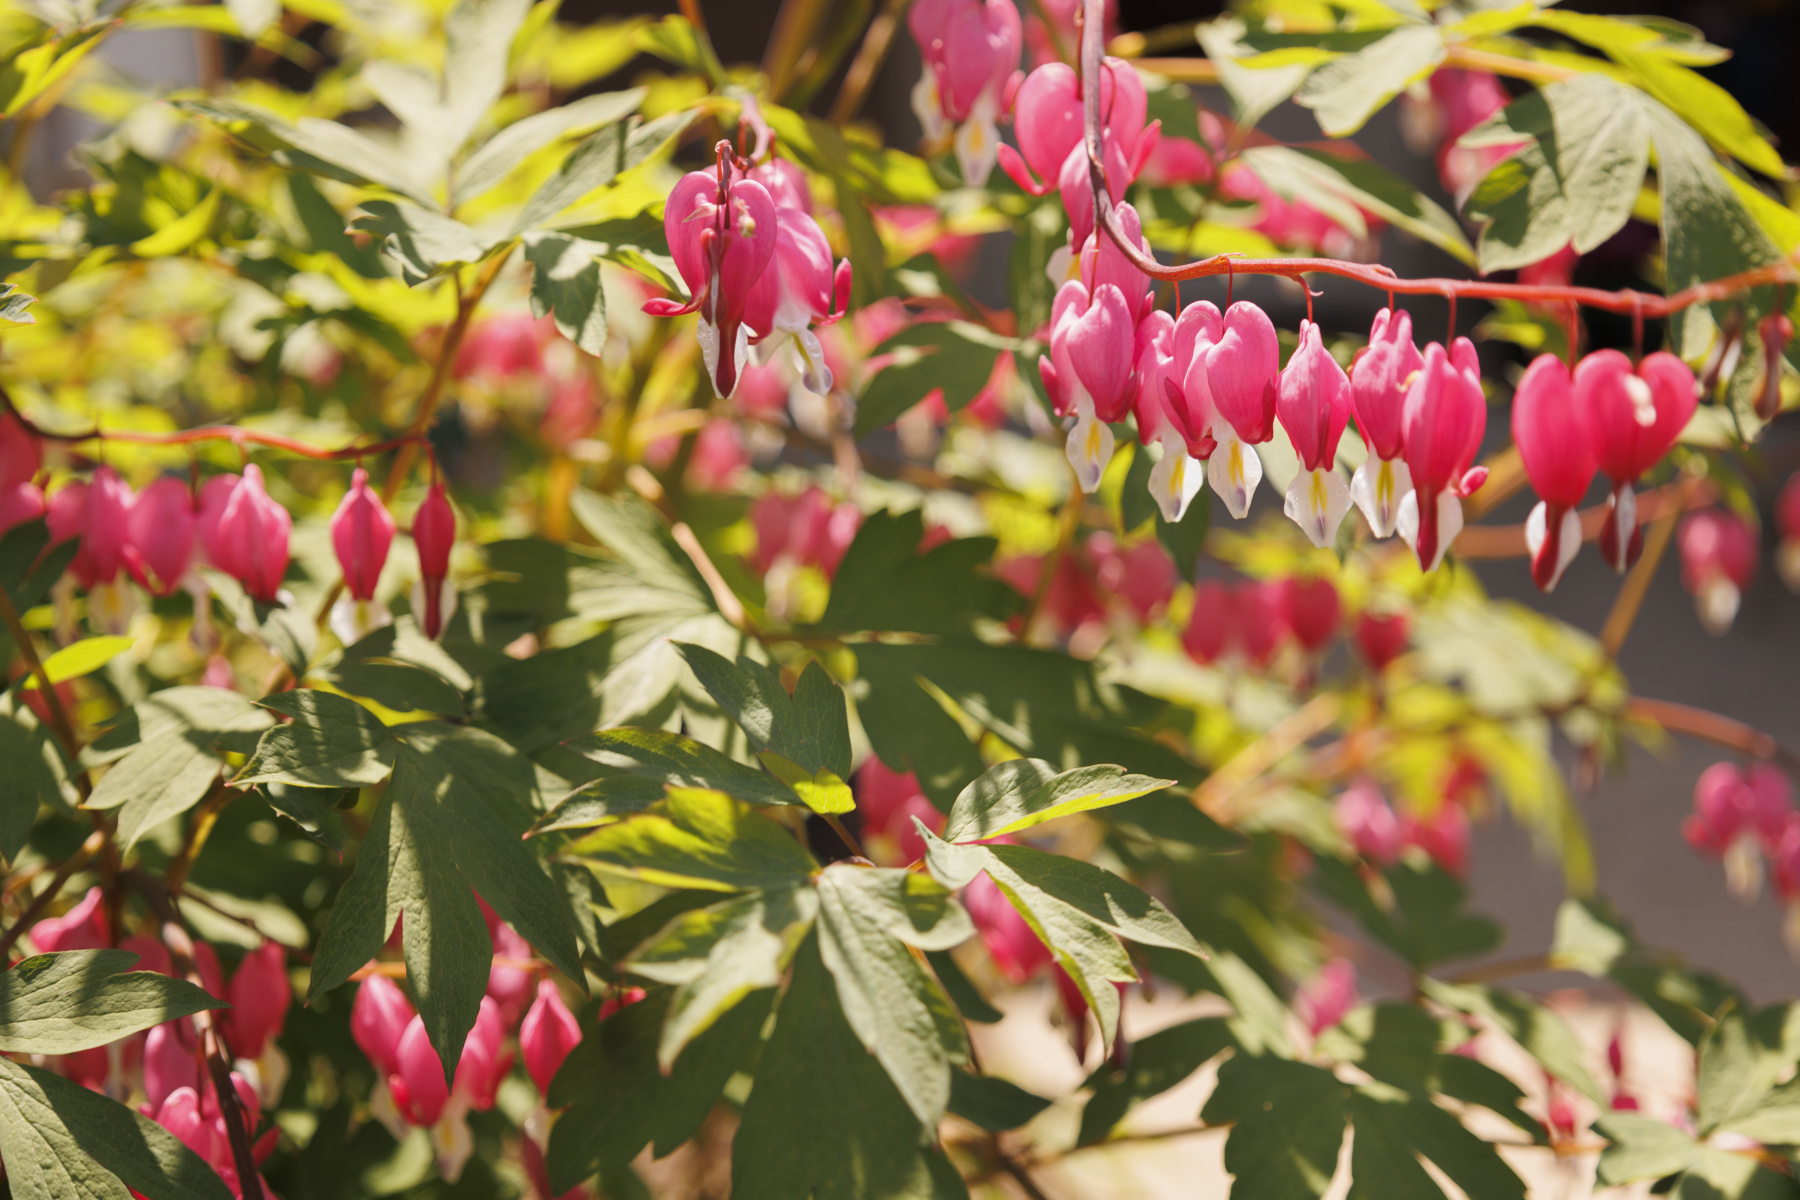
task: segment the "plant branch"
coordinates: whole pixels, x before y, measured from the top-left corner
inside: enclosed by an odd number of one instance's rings
[[[1086,497],[1070,467],[1069,492],[1059,516],[1057,541],[1041,564],[1039,577],[1035,586],[1020,628],[1022,638],[1028,638],[1040,614],[1056,575],[1070,550],[1086,504]]]
[[[833,125],[841,126],[849,122],[859,110],[891,46],[901,18],[910,0],[887,0],[883,8],[871,22],[830,111],[829,119]]]
[[[1326,692],[1318,695],[1267,731],[1223,764],[1192,792],[1194,806],[1217,819],[1221,816],[1221,806],[1239,791],[1272,768],[1284,757],[1333,724],[1342,713],[1342,700],[1337,694]]]
[[[1519,975],[1538,973],[1558,969],[1547,954],[1536,954],[1502,960],[1476,967],[1452,977],[1449,981],[1454,984],[1470,984],[1494,982]]]
[[[1673,538],[1677,516],[1690,504],[1670,505],[1669,510],[1651,523],[1643,553],[1625,580],[1601,629],[1600,640],[1607,659],[1611,661],[1616,659],[1634,623],[1658,566]]]
[[[854,857],[866,859],[867,857],[859,842],[844,825],[839,817],[832,813],[821,813],[822,817],[838,836]]]
[[[1754,758],[1780,762],[1790,773],[1800,775],[1800,758],[1784,747],[1772,736],[1735,719],[1705,710],[1674,702],[1635,697],[1626,702],[1622,714],[1625,718],[1651,722],[1671,731],[1708,741]]]
[[[36,681],[46,706],[52,728],[69,756],[71,763],[77,766],[80,747],[66,709],[61,700],[9,594],[5,586],[0,586],[0,621],[4,624],[29,672]],[[78,777],[85,797],[86,791],[85,772]]]
[[[1455,542],[1455,553],[1462,559],[1497,559],[1523,557],[1529,554],[1524,524],[1512,525],[1471,525],[1464,528]],[[1684,481],[1644,492],[1638,499],[1639,518],[1648,524],[1690,509],[1704,507],[1717,501],[1717,489],[1709,483]],[[1597,505],[1579,512],[1583,541],[1597,541],[1605,522],[1607,509],[1606,505]]]
[[[20,916],[0,939],[0,963],[8,955],[19,939],[43,914],[59,893],[68,880],[102,849],[112,834],[109,823],[97,827],[74,853],[58,867],[49,884],[34,897]]]
[[[182,848],[165,873],[166,885],[172,898],[180,896],[194,862],[207,840],[222,809],[237,795],[221,780],[215,780],[213,788],[197,808]]]
[[[733,627],[746,632],[754,632],[741,602],[713,563],[697,536],[686,523],[677,521],[671,527],[671,536],[688,556],[704,580],[720,613]]]

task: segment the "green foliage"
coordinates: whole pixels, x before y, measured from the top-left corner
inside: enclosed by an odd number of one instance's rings
[[[42,954],[19,962],[0,975],[0,1051],[30,1054],[68,1054],[102,1045],[157,1024],[205,1010],[226,1007],[192,984],[148,971],[130,971],[136,956],[127,951],[98,950]]]
[[[990,838],[1016,832],[1056,818],[1122,803],[1169,786],[1173,781],[1131,775],[1113,766],[1086,767],[1058,773],[1050,764],[1038,759],[1016,759],[993,766],[958,796],[942,834],[949,842]]]

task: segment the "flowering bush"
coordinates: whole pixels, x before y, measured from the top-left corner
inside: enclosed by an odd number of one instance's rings
[[[734,1195],[740,1200],[1077,1193],[1081,1154],[1131,1143],[1144,1106],[1195,1079],[1236,1197],[1524,1196],[1532,1162],[1597,1158],[1597,1180],[1692,1198],[1785,1195],[1799,1142],[1794,1014],[1647,948],[1600,895],[1581,813],[1554,747],[1573,746],[1582,784],[1662,733],[1722,747],[1679,834],[1748,900],[1762,885],[1800,914],[1796,759],[1758,729],[1632,690],[1616,661],[1651,578],[1673,551],[1706,629],[1725,634],[1758,570],[1768,503],[1779,577],[1800,589],[1800,482],[1756,443],[1792,406],[1799,219],[1775,189],[1791,172],[1737,103],[1689,69],[1722,55],[1685,27],[1542,8],[1266,1],[1195,28],[1123,35],[1103,1],[930,0],[837,12],[786,0],[760,68],[724,62],[699,9],[577,28],[522,0],[358,6],[124,2],[9,7],[0,94],[14,167],[60,105],[98,121],[82,187],[48,197],[0,176],[0,767],[0,951],[0,1160],[12,1195],[66,1198]],[[1505,931],[1466,907],[1471,840],[1504,810],[1560,862],[1570,890],[1549,959],[1485,963]],[[1686,1046],[1695,1081],[1668,1107],[1641,1092],[1620,1026],[1589,1056],[1556,1005],[1504,983],[1543,967],[1586,973]],[[1624,579],[1597,634],[1486,595],[1465,560],[1501,558],[1549,592],[1587,550]],[[149,93],[90,54],[107,37],[174,26],[230,48],[231,78]],[[860,111],[887,53],[911,35],[922,145],[888,146]],[[1344,141],[1392,101],[1443,184],[1437,200]],[[1044,1096],[982,1060],[1002,1018],[1082,1082]],[[1631,224],[1647,245],[1644,291],[1576,287],[1586,256]],[[1405,279],[1380,264],[1381,245],[1405,236],[1458,260],[1462,278]],[[1327,142],[1286,146],[1255,127],[1288,100],[1313,112]],[[1314,310],[1327,288],[1379,301],[1365,335]],[[985,304],[981,249],[1005,233],[1007,303]],[[1195,997],[1178,1024],[1145,1033],[1151,992]],[[596,89],[641,53],[656,63],[624,91]],[[1608,347],[1590,312],[1630,318],[1630,342]],[[1222,84],[1229,111],[1205,107],[1187,84]],[[1491,519],[1529,486],[1522,524]]]

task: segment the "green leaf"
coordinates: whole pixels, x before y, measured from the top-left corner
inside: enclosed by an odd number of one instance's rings
[[[928,877],[902,870],[868,869],[846,864],[828,866],[818,877],[819,953],[835,981],[844,1016],[864,1047],[878,1059],[922,1125],[932,1128],[942,1116],[949,1099],[951,1062],[966,1063],[970,1051],[962,1025],[949,1000],[908,949],[945,951],[974,935],[973,924],[945,887]]]
[[[1205,1017],[1172,1026],[1133,1042],[1129,1065],[1120,1071],[1108,1063],[1089,1081],[1094,1090],[1083,1111],[1077,1144],[1084,1146],[1104,1141],[1135,1105],[1178,1086],[1209,1061],[1236,1044],[1228,1022],[1224,1017]]]
[[[505,90],[512,44],[531,7],[531,0],[459,0],[444,17],[445,47],[443,85],[447,148],[451,153],[461,148]]]
[[[44,670],[53,685],[89,674],[132,647],[134,638],[114,636],[100,636],[83,639],[56,651],[43,661]],[[23,690],[35,689],[38,685],[36,676],[32,675],[20,685]]]
[[[1372,160],[1341,157],[1322,150],[1301,147],[1269,146],[1248,148],[1242,156],[1260,178],[1285,199],[1311,199],[1316,192],[1368,212],[1441,249],[1470,266],[1476,266],[1476,257],[1455,217],[1412,187],[1409,183]],[[1355,223],[1363,223],[1359,213]]]
[[[116,833],[124,849],[129,849],[137,840],[163,822],[188,810],[203,799],[225,767],[212,751],[213,734],[198,731],[167,734],[142,743],[110,767],[83,805],[94,810],[120,809]]]
[[[960,1200],[968,1194],[955,1170],[932,1145],[936,1130],[923,1128],[879,1062],[867,1053],[838,1006],[836,993],[814,939],[808,939],[797,954],[792,979],[777,1010],[774,1032],[764,1050],[733,1146],[731,1195],[737,1200]]]
[[[345,793],[337,789],[308,788],[285,784],[273,783],[264,786],[263,795],[272,810],[294,823],[306,837],[341,857],[345,842],[344,823],[338,810]]]
[[[497,913],[565,975],[583,980],[572,919],[564,896],[520,838],[524,823],[508,824],[490,807],[494,773],[475,769],[480,754],[506,753],[504,745],[478,731],[409,726],[408,741],[395,749],[393,774],[358,853],[354,872],[339,894],[314,958],[309,998],[337,987],[378,952],[401,915],[405,916],[403,942],[409,981],[429,1035],[450,1078],[486,987],[493,942],[470,889],[478,890]]]
[[[107,1044],[160,1023],[202,1011],[228,1007],[192,984],[153,972],[130,970],[138,956],[123,950],[90,950],[37,955],[24,960],[0,974],[0,1050],[9,1053],[68,1054]]]
[[[149,1118],[47,1070],[0,1060],[0,1157],[5,1161],[12,1195],[20,1200],[128,1200],[127,1186],[151,1200],[230,1200],[233,1193],[204,1160]]]
[[[1243,21],[1233,16],[1224,16],[1198,25],[1195,35],[1208,59],[1216,65],[1220,83],[1231,98],[1237,121],[1247,127],[1253,127],[1266,115],[1295,94],[1311,72],[1311,64],[1304,63],[1275,67],[1248,67],[1238,61],[1246,48],[1241,43],[1246,31]]]
[[[1598,1104],[1605,1104],[1605,1098],[1584,1064],[1585,1053],[1577,1036],[1562,1018],[1540,1004],[1521,994],[1480,985],[1452,984],[1425,978],[1420,985],[1427,996],[1448,1007],[1483,1019],[1516,1041],[1548,1072]]]
[[[398,268],[403,281],[414,287],[459,266],[479,263],[494,249],[473,228],[456,219],[406,201],[370,200],[362,202],[360,213],[351,220],[351,228],[378,238],[382,254]]]
[[[542,833],[592,827],[622,816],[643,811],[664,798],[665,786],[659,779],[609,773],[578,788],[572,792],[549,813],[535,822],[530,832],[534,836]]]
[[[859,439],[890,424],[935,389],[941,389],[947,410],[953,414],[962,410],[985,388],[999,352],[1012,348],[1012,342],[981,327],[963,321],[929,322],[915,322],[880,344],[870,356],[891,356],[891,361],[872,377],[858,396],[855,433]]]
[[[735,664],[702,646],[678,644],[677,648],[705,689],[744,731],[753,749],[772,751],[809,772],[829,771],[840,778],[849,775],[852,761],[846,701],[843,692],[817,660],[810,662],[799,678],[791,697],[773,669],[742,655]]]
[[[460,691],[431,670],[406,662],[374,657],[346,657],[335,666],[322,674],[322,678],[349,695],[370,699],[387,708],[402,712],[421,712],[459,717],[465,712],[465,701]]]
[[[659,1068],[657,1050],[667,993],[657,993],[617,1011],[572,1050],[554,1080],[546,1102],[567,1109],[552,1127],[546,1159],[552,1190],[560,1194],[596,1173],[622,1170],[649,1144],[658,1158],[668,1154],[697,1131],[732,1074],[750,1068],[774,995],[769,988],[746,997],[692,1043],[667,1072]]]
[[[1460,140],[1465,148],[1526,142],[1525,148],[1498,165],[1477,185],[1465,206],[1466,215],[1483,225],[1478,241],[1479,268],[1484,272],[1523,266],[1543,259],[1572,243],[1579,253],[1591,251],[1612,236],[1629,218],[1648,165],[1651,127],[1644,97],[1601,74],[1584,74],[1528,92]]]
[[[672,294],[682,294],[685,290],[668,246],[662,222],[645,213],[630,217],[612,218],[596,222],[563,228],[563,232],[583,239],[595,247],[596,254],[635,272]]]
[[[1363,879],[1348,865],[1336,859],[1321,859],[1313,880],[1318,890],[1351,913],[1370,934],[1416,966],[1423,967],[1448,960],[1482,954],[1499,947],[1505,932],[1494,920],[1466,912],[1467,887],[1454,877],[1434,865],[1419,867],[1402,861],[1387,869],[1386,878],[1395,901],[1391,910],[1376,903]]]
[[[997,542],[989,538],[954,539],[919,553],[924,530],[922,514],[916,510],[897,514],[885,510],[867,516],[838,567],[820,627],[846,631],[910,631],[928,633],[966,633],[975,617],[1003,620],[1022,608],[1024,601],[1013,588],[981,568],[991,563]]]
[[[984,869],[1073,979],[1100,1023],[1103,1043],[1111,1044],[1117,1025],[1120,998],[1112,984],[1133,982],[1138,978],[1119,939],[1181,951],[1202,959],[1206,955],[1188,931],[1161,903],[1105,869],[1082,861],[1016,845],[953,845],[940,840],[915,819],[915,826],[925,840],[930,871],[945,886],[960,889]]]
[[[788,786],[693,739],[659,730],[620,728],[599,731],[568,743],[574,750],[605,766],[662,782],[674,787],[708,789],[723,792],[745,802],[760,805],[794,805],[798,799]]]
[[[1633,948],[1631,936],[1616,923],[1616,917],[1593,898],[1571,897],[1564,900],[1557,912],[1554,937],[1549,956],[1552,967],[1582,971],[1597,978],[1605,978],[1614,965]]]
[[[1083,767],[1059,773],[1052,764],[1036,759],[1016,759],[994,765],[957,797],[942,836],[952,842],[998,837],[1068,815],[1115,805],[1171,786],[1174,781],[1129,774],[1119,767],[1107,765]]]
[[[16,610],[23,613],[43,602],[51,588],[62,575],[80,547],[79,539],[70,538],[51,547],[46,521],[41,519],[13,527],[0,536],[0,586],[4,586]]]
[[[1288,1011],[1280,999],[1250,965],[1231,951],[1213,950],[1206,967],[1217,992],[1230,1002],[1236,1013],[1229,1022],[1232,1035],[1246,1054],[1293,1057],[1287,1033]]]
[[[947,951],[927,951],[926,958],[939,982],[965,1020],[981,1024],[994,1024],[1003,1019],[1004,1014],[989,1004],[957,964],[954,958]]]
[[[454,173],[452,204],[457,207],[481,195],[500,183],[527,158],[564,136],[587,131],[619,121],[638,109],[646,94],[644,88],[591,95],[527,117],[506,127],[469,155]]]
[[[274,781],[314,787],[360,787],[378,784],[390,774],[395,764],[395,741],[385,726],[367,709],[343,697],[311,688],[270,695],[262,705],[293,720],[266,731],[252,756],[232,782],[235,787]]]
[[[1326,1189],[1335,1171],[1347,1116],[1348,1089],[1323,1068],[1284,1059],[1236,1055],[1220,1068],[1217,1085],[1202,1108],[1202,1120],[1209,1124],[1235,1123],[1225,1144],[1224,1167],[1234,1178],[1233,1193],[1265,1200],[1313,1200]]]
[[[1355,1130],[1351,1162],[1352,1184],[1349,1195],[1356,1200],[1399,1200],[1411,1196],[1439,1200],[1444,1194],[1419,1163],[1419,1155],[1430,1160],[1472,1200],[1525,1200],[1525,1184],[1500,1157],[1494,1147],[1465,1128],[1455,1117],[1425,1099],[1385,1094],[1372,1087],[1358,1088],[1350,1103]]]
[[[739,895],[704,908],[690,909],[669,922],[620,964],[622,970],[675,987],[657,1049],[658,1065],[666,1072],[691,1041],[752,992],[778,986],[794,952],[818,914],[818,897],[812,888],[797,883]]]
[[[558,331],[588,354],[598,355],[604,347],[607,330],[605,296],[601,281],[598,244],[562,233],[532,231],[523,236],[524,254],[533,269],[530,301],[533,317],[553,316]]]
[[[479,683],[480,712],[484,723],[525,753],[535,753],[553,745],[590,733],[601,723],[606,680],[614,658],[615,639],[609,631],[575,645],[544,649],[523,660],[508,659],[482,676]]]
[[[1429,75],[1444,58],[1446,50],[1441,32],[1429,24],[1400,26],[1371,45],[1316,68],[1294,96],[1296,103],[1313,110],[1323,131],[1331,137],[1345,137],[1358,131],[1372,114],[1413,84]]]
[[[1415,1095],[1426,1095],[1435,1084],[1435,1072],[1440,1056],[1438,1052],[1439,1028],[1437,1021],[1417,1006],[1398,1004],[1358,1005],[1336,1026],[1321,1033],[1315,1047],[1318,1053],[1339,1062],[1353,1063],[1376,1080]]]
[[[1696,1086],[1696,1125],[1699,1135],[1708,1135],[1720,1126],[1759,1107],[1781,1076],[1792,1068],[1795,1057],[1784,1044],[1790,1005],[1777,1005],[1749,1015],[1734,1011],[1721,1017],[1700,1044]]]
[[[244,754],[254,749],[258,735],[275,723],[269,712],[239,693],[203,686],[177,686],[158,691],[113,717],[106,730],[82,751],[82,764],[95,767],[118,760],[139,745],[173,734],[206,734],[214,743]]]
[[[20,290],[13,284],[0,282],[0,319],[13,323],[26,325],[35,324],[35,317],[29,310],[30,306],[36,302],[36,298]]]
[[[1468,1104],[1479,1105],[1505,1118],[1537,1143],[1546,1142],[1545,1130],[1540,1122],[1517,1106],[1525,1094],[1510,1079],[1476,1059],[1459,1054],[1447,1053],[1439,1056],[1435,1072],[1437,1089],[1444,1095]]]
[[[1745,999],[1734,987],[1714,975],[1685,968],[1665,955],[1656,955],[1640,945],[1628,923],[1605,901],[1593,897],[1565,901],[1558,914],[1551,960],[1556,966],[1581,970],[1617,983],[1653,1011],[1680,1036],[1697,1047],[1713,1025],[1715,1015],[1729,1006],[1744,1007]]]
[[[1645,1179],[1657,1179],[1683,1172],[1693,1160],[1699,1147],[1690,1135],[1664,1122],[1630,1113],[1607,1112],[1596,1121],[1595,1128],[1612,1143],[1602,1152],[1598,1169],[1598,1182],[1604,1186],[1617,1186]]]
[[[514,221],[513,234],[544,225],[589,193],[612,182],[618,176],[648,160],[702,115],[697,108],[672,112],[645,123],[634,116],[614,123],[588,136],[573,149],[558,172],[540,186]]]
[[[5,770],[0,772],[0,854],[10,864],[25,846],[37,817],[40,804],[58,805],[63,799],[61,785],[47,755],[58,755],[46,727],[36,721],[28,725],[13,713],[0,712],[0,763],[5,763]]]
[[[358,131],[336,122],[307,116],[292,124],[269,110],[238,101],[212,100],[182,100],[173,102],[178,109],[216,122],[264,153],[272,154],[280,165],[357,185],[381,185],[428,208],[436,205],[428,187],[421,187],[410,177],[404,160]]]
[[[1034,1094],[1005,1079],[957,1069],[952,1071],[948,1111],[991,1133],[998,1133],[1024,1126],[1050,1107],[1053,1101]]]
[[[719,791],[688,787],[670,787],[667,799],[650,809],[601,828],[569,846],[565,852],[660,886],[732,891],[789,886],[816,869],[810,855],[777,823],[758,814],[749,806]]]

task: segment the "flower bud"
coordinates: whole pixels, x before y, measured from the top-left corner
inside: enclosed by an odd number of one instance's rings
[[[1682,562],[1682,584],[1694,598],[1702,625],[1716,637],[1728,632],[1741,603],[1742,595],[1755,576],[1759,548],[1756,534],[1741,517],[1720,508],[1687,514],[1679,527],[1676,538]]]
[[[14,528],[43,518],[48,510],[42,491],[34,484],[27,481],[6,485],[0,485],[0,536]]]
[[[1436,342],[1426,349],[1423,366],[1408,389],[1403,416],[1405,456],[1414,491],[1401,500],[1396,526],[1403,539],[1413,546],[1422,570],[1434,570],[1462,527],[1461,497],[1476,489],[1486,477],[1485,470],[1471,468],[1485,432],[1486,407],[1473,346],[1467,339],[1457,338],[1450,353]]]
[[[1335,806],[1334,819],[1339,831],[1359,855],[1375,864],[1385,866],[1397,859],[1403,847],[1400,821],[1375,783],[1365,777],[1341,794]]]
[[[1323,575],[1309,578],[1289,580],[1286,585],[1286,605],[1290,626],[1296,639],[1309,654],[1317,654],[1326,648],[1337,633],[1341,617],[1341,603],[1337,587]]]
[[[1350,488],[1334,467],[1338,446],[1350,416],[1349,381],[1344,371],[1324,348],[1318,325],[1303,319],[1299,333],[1299,344],[1279,378],[1277,415],[1301,461],[1302,470],[1297,472],[1288,490],[1283,511],[1302,529],[1317,548],[1333,544],[1339,527],[1351,504]]]
[[[170,595],[179,587],[192,562],[196,519],[194,500],[187,482],[165,475],[154,481],[134,497],[128,518],[129,540],[127,563],[140,585],[160,596]]]
[[[1178,579],[1175,564],[1160,543],[1152,538],[1139,541],[1123,549],[1109,533],[1099,532],[1091,536],[1081,549],[1101,593],[1122,598],[1139,625],[1147,622],[1153,614],[1165,607],[1173,595]]]
[[[520,1044],[526,1068],[542,1095],[547,1096],[552,1081],[569,1053],[583,1039],[578,1023],[565,1004],[556,986],[547,979],[539,982],[536,1000],[524,1018],[520,1031]]]
[[[192,1031],[191,1022],[184,1019],[162,1023],[150,1029],[145,1042],[143,1062],[144,1086],[149,1107],[153,1111],[159,1110],[173,1093],[182,1088],[198,1089],[201,1079],[200,1053],[197,1036]]]
[[[1513,437],[1528,476],[1541,499],[1528,518],[1526,531],[1534,582],[1545,592],[1552,590],[1580,548],[1582,533],[1577,509],[1594,476],[1597,466],[1588,427],[1575,400],[1573,381],[1562,359],[1545,353],[1534,360],[1523,376],[1515,392],[1511,421]]]
[[[1183,634],[1183,646],[1189,656],[1202,665],[1213,665],[1237,644],[1238,595],[1225,584],[1218,581],[1205,581],[1195,586],[1190,617]]]
[[[1250,302],[1236,302],[1224,313],[1220,340],[1196,352],[1182,389],[1190,395],[1203,388],[1210,397],[1214,418],[1211,431],[1219,446],[1208,460],[1208,480],[1235,518],[1246,516],[1255,487],[1263,475],[1261,464],[1251,446],[1271,439],[1278,396],[1279,344],[1272,324],[1261,308]]]
[[[1759,324],[1758,331],[1761,350],[1761,369],[1754,393],[1754,405],[1757,416],[1764,421],[1771,420],[1780,412],[1783,353],[1786,343],[1793,335],[1793,324],[1786,314],[1779,311],[1772,311]]]
[[[271,604],[277,599],[288,563],[291,516],[267,494],[260,467],[249,463],[241,476],[215,476],[202,488],[197,526],[203,550],[213,566],[238,580],[253,599]]]
[[[1598,468],[1613,483],[1613,497],[1601,538],[1601,549],[1608,562],[1622,573],[1636,558],[1642,546],[1633,487],[1637,479],[1665,456],[1695,411],[1698,395],[1692,371],[1678,358],[1664,351],[1648,355],[1633,369],[1630,360],[1617,350],[1601,350],[1588,355],[1577,365],[1573,379],[1576,403],[1587,425]]]
[[[1393,535],[1401,500],[1412,486],[1404,458],[1404,403],[1411,379],[1423,368],[1424,359],[1413,340],[1410,314],[1385,307],[1374,318],[1368,346],[1354,359],[1350,373],[1352,403],[1358,428],[1369,454],[1352,478],[1351,493],[1378,538]]]
[[[457,379],[471,379],[490,385],[499,385],[516,379],[541,377],[546,370],[542,349],[554,326],[548,319],[538,320],[521,311],[488,317],[473,325],[464,338],[452,369]]]
[[[344,576],[345,589],[353,599],[366,602],[373,599],[394,535],[395,523],[378,496],[369,488],[367,471],[359,466],[353,473],[351,486],[333,515],[329,527],[335,553]]]
[[[30,483],[42,468],[42,451],[37,440],[12,413],[0,412],[0,491],[15,485]]]
[[[1171,361],[1161,399],[1164,413],[1184,439],[1190,456],[1201,461],[1208,460],[1217,447],[1212,431],[1215,415],[1203,368],[1196,373],[1195,363],[1205,350],[1218,341],[1223,333],[1223,318],[1214,305],[1203,301],[1184,306],[1175,322],[1171,340]]]
[[[266,942],[247,953],[228,984],[226,998],[233,1007],[223,1017],[227,1040],[235,1056],[253,1060],[259,1058],[268,1042],[282,1032],[291,998],[291,989],[285,967],[285,949],[279,943]]]
[[[402,1037],[415,1015],[412,1006],[399,986],[392,980],[380,975],[372,975],[360,983],[352,1008],[350,1025],[353,1039],[369,1060],[385,1076],[399,1071],[399,1047]]]
[[[1240,645],[1249,664],[1258,668],[1267,666],[1292,632],[1288,601],[1289,591],[1285,580],[1268,580],[1247,583],[1238,590],[1236,618],[1236,631]]]
[[[413,519],[412,532],[421,567],[420,593],[424,604],[415,604],[415,609],[421,614],[420,625],[427,637],[435,639],[440,635],[454,608],[455,594],[448,584],[449,562],[456,535],[456,516],[442,484],[434,480]]]
[[[913,92],[913,107],[929,137],[941,136],[946,123],[959,125],[954,144],[964,183],[976,187],[984,186],[996,160],[999,138],[995,123],[1000,115],[1003,93],[1018,64],[1023,38],[1022,23],[1012,0],[921,0],[908,13],[908,22],[924,62],[924,74]]]
[[[88,891],[82,900],[60,917],[41,919],[29,928],[31,939],[40,952],[47,953],[108,948],[112,942],[103,905],[104,892],[96,885]]]
[[[1296,1014],[1306,1026],[1311,1036],[1315,1037],[1339,1023],[1358,1001],[1355,969],[1349,960],[1340,957],[1332,960],[1321,967],[1315,975],[1296,991],[1293,1007]]]

